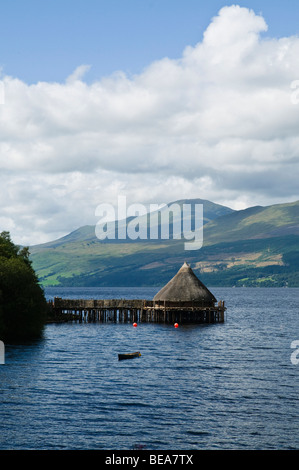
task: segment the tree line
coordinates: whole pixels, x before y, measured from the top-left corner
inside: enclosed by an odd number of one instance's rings
[[[32,266],[29,257],[30,253],[28,247],[19,247],[12,242],[9,232],[4,231],[0,235],[0,340],[6,342],[33,339],[40,337],[42,334],[47,312],[47,304],[42,287],[39,284],[38,279]]]

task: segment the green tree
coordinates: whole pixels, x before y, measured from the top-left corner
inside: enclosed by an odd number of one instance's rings
[[[47,303],[42,289],[38,282],[37,276],[31,265],[28,248],[20,248],[14,244],[11,240],[9,232],[2,232],[0,235],[0,339],[6,341],[16,341],[36,338],[41,336],[46,319]]]

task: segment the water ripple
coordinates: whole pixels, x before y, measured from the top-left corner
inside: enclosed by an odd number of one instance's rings
[[[290,360],[290,345],[298,331],[298,289],[271,289],[271,305],[268,304],[269,290],[259,289],[217,289],[215,295],[225,299],[228,306],[226,323],[219,325],[182,325],[176,330],[170,325],[141,324],[136,328],[121,324],[74,324],[48,325],[42,341],[16,346],[6,345],[6,364],[1,368],[0,449],[131,449],[143,444],[148,449],[299,449],[299,437],[297,431],[299,423],[298,406],[299,365],[295,367]],[[131,361],[118,361],[118,352],[141,350],[142,356]],[[280,308],[282,298],[285,306],[283,317]]]

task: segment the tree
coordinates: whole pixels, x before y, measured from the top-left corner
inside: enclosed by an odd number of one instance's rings
[[[0,235],[0,339],[4,341],[10,341],[32,339],[41,336],[46,319],[47,303],[43,292],[29,258],[29,249],[16,246],[11,240],[9,232],[2,232]]]

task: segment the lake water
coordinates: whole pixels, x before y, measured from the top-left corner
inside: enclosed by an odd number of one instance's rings
[[[139,324],[136,329],[130,324],[104,324],[80,323],[46,325],[43,339],[33,343],[20,345],[6,345],[5,364],[0,366],[1,387],[0,392],[0,449],[81,449],[128,450],[143,444],[147,450],[238,449],[299,449],[299,365],[290,356],[297,357],[290,344],[299,338],[299,289],[267,288],[210,288],[218,300],[224,299],[228,308],[223,324],[178,326],[158,324]],[[80,298],[152,298],[158,289],[147,288],[101,289],[46,289],[48,299],[54,296]],[[142,356],[130,361],[118,361],[118,352],[130,352],[140,349]]]

